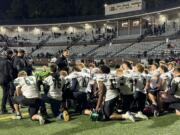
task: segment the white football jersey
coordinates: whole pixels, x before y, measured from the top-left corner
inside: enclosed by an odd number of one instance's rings
[[[21,87],[21,89],[23,96],[25,96],[27,98],[36,98],[40,97],[40,94],[37,88],[37,84],[36,77],[32,76],[29,76],[25,77],[18,77],[18,78],[14,80],[14,83],[17,87]]]
[[[86,87],[87,87],[89,82],[90,74],[83,72],[73,72],[69,74],[66,78],[66,80],[70,80],[70,83],[72,79],[76,78],[79,84],[79,91],[86,92]]]
[[[133,83],[133,90],[135,91],[139,91],[143,93],[145,93],[144,88],[145,88],[146,78],[143,74],[138,72],[134,72],[133,77],[132,75]]]
[[[161,90],[166,91],[170,90],[169,89],[170,84],[171,80],[171,77],[169,73],[165,73],[160,76],[161,81],[164,81],[165,82],[161,88]]]
[[[97,83],[98,81],[102,81],[106,87],[106,92],[105,101],[108,101],[113,99],[117,97],[118,96],[118,92],[117,89],[113,89],[111,88],[112,82],[113,81],[117,78],[113,75],[111,74],[98,74],[97,73],[96,78]]]
[[[62,100],[62,91],[65,81],[63,81],[59,78],[60,79],[56,79],[52,76],[48,76],[48,77],[44,79],[43,83],[48,85],[49,87],[48,97],[58,100]]]

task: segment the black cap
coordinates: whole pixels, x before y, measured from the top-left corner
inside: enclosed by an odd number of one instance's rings
[[[9,55],[13,54],[13,51],[9,49],[7,51],[6,49],[6,54]]]
[[[13,49],[14,54],[15,53],[18,53],[18,50],[17,49]]]
[[[101,67],[100,65],[100,70],[103,72],[101,73],[108,74],[110,73],[110,68],[106,65],[102,65]]]

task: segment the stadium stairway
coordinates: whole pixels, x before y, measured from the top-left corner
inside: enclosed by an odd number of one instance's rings
[[[48,36],[44,39],[42,39],[36,47],[36,48],[31,51],[29,55],[31,55],[36,51],[40,49],[44,46],[45,46],[47,42],[48,42],[51,37],[50,35]]]
[[[105,39],[103,39],[99,44],[99,45],[87,52],[85,56],[87,57],[91,56],[95,56],[91,54],[94,54],[94,51],[95,53],[97,49],[102,47],[106,45],[106,44],[110,42]]]
[[[105,58],[111,55],[112,53],[113,52],[108,52],[106,55],[105,53],[103,57],[105,57]]]
[[[94,52],[99,48],[103,46],[99,45],[95,47],[88,52],[87,51],[86,56],[92,56],[93,53],[94,55]]]
[[[84,37],[81,35],[80,37],[73,41],[68,45],[67,45],[66,49],[70,50],[73,46],[78,45],[79,41],[82,41],[80,40]],[[58,56],[59,56],[59,50],[53,55]],[[76,54],[73,54],[69,57],[72,58],[76,56]]]
[[[108,57],[115,57],[119,55],[117,54],[121,54],[120,53],[134,45],[134,44],[142,42],[146,37],[148,35],[145,34],[140,36],[136,39],[136,41],[127,46],[122,49],[118,50],[117,52],[110,56]]]
[[[88,57],[95,57],[96,56],[96,52],[95,54],[96,50],[97,50],[102,47],[106,46],[108,44],[112,43],[115,37],[116,36],[112,36],[111,39],[106,38],[102,38],[99,42],[98,40],[99,44],[99,45],[92,49],[88,52],[87,52],[85,56]]]
[[[80,37],[75,40],[71,42],[69,46],[67,46],[67,49],[69,49],[75,45],[79,43],[79,41],[84,37],[82,36]]]
[[[148,50],[147,51],[149,55],[152,51],[156,50],[156,48],[161,47],[159,46],[165,45],[166,42],[164,41],[160,43],[152,48],[151,48]]]

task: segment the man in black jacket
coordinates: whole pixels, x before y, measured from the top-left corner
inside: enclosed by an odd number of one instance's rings
[[[8,99],[9,101],[9,103],[12,109],[14,110],[14,109],[11,98],[10,97],[10,84],[13,80],[13,69],[12,65],[11,60],[13,53],[11,50],[7,50],[2,58],[1,56],[0,59],[0,84],[2,88],[3,92],[3,95],[1,105],[1,114],[7,113],[6,107],[6,103]]]
[[[62,56],[57,59],[56,63],[59,69],[59,71],[64,70],[68,72],[69,74],[69,69],[68,58],[70,54],[68,49],[65,49],[63,52]]]
[[[15,71],[14,72],[16,73],[15,78],[17,77],[18,72],[23,71],[29,72],[28,71],[28,65],[27,61],[24,56],[25,56],[25,51],[21,49],[17,51],[19,52],[18,53],[16,57],[14,57],[13,63],[13,67]]]

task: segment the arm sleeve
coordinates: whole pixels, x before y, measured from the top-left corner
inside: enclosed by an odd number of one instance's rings
[[[43,84],[49,85],[49,86],[53,83],[51,78],[48,77],[43,80]]]
[[[9,80],[12,81],[13,79],[13,68],[10,62],[8,62],[7,65],[7,70],[9,73],[9,78],[10,76]]]
[[[76,91],[77,90],[77,86],[78,84],[77,79],[72,79],[71,91]]]
[[[96,109],[97,111],[102,105],[103,101],[106,91],[104,84],[102,81],[99,81],[98,83],[99,91],[98,95],[99,95],[97,102]]]
[[[14,84],[17,88],[18,85],[18,87],[22,87],[23,83],[22,85],[22,78],[20,77],[21,78],[17,78],[14,80]]]
[[[86,93],[90,92],[89,93],[93,90],[91,90],[91,85],[93,85],[89,82],[86,89]]]
[[[61,60],[59,57],[55,63],[59,66],[59,64]]]

